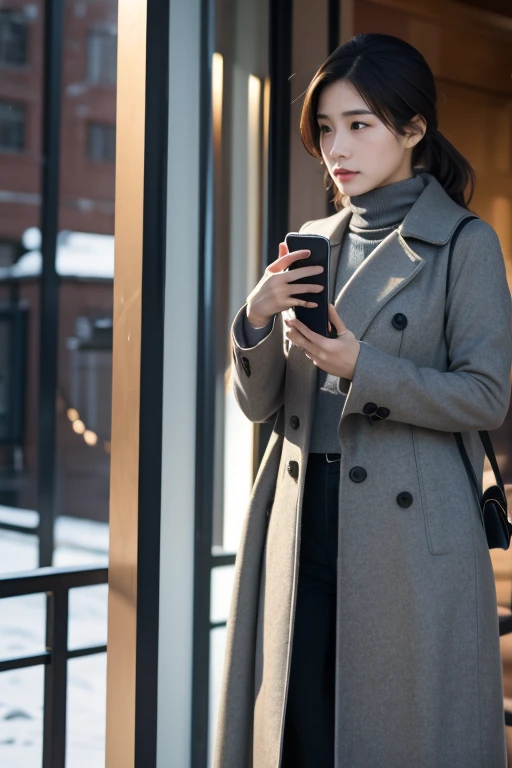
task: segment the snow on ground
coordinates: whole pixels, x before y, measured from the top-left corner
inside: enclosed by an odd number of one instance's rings
[[[0,767],[5,768],[40,768],[42,759],[43,667],[37,667],[0,673]],[[68,666],[68,693],[67,768],[104,768],[106,665],[106,654],[101,654],[69,661]],[[24,597],[0,600],[0,659],[44,651],[45,613],[45,595],[32,595]],[[62,517],[57,520],[54,566],[83,565],[108,565],[108,524]],[[106,643],[107,627],[107,585],[71,590],[70,598],[69,648],[75,648]],[[0,530],[0,577],[10,572],[30,570],[37,567],[37,539],[33,536]],[[37,513],[0,506],[0,520],[19,523],[30,526],[37,524]]]
[[[106,653],[68,661],[68,715],[66,768],[104,768],[106,701]],[[37,667],[0,673],[0,768],[42,768],[43,667]],[[25,597],[0,600],[0,659],[18,657],[44,650],[45,630],[45,595],[31,595]],[[108,524],[61,516],[56,523],[56,537],[55,566],[84,565],[108,565]],[[107,585],[70,590],[69,649],[107,643]],[[8,573],[31,570],[37,567],[37,539],[31,535],[14,533],[0,529],[0,578]],[[209,761],[211,766],[214,734],[217,717],[225,643],[225,628],[217,628],[211,634],[210,700]],[[212,574],[212,621],[221,621],[227,617],[233,584],[234,566],[216,568]],[[0,521],[35,527],[39,519],[36,512],[0,506]]]

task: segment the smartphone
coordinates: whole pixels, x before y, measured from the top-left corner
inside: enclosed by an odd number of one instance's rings
[[[325,337],[329,337],[328,324],[329,277],[330,267],[330,240],[324,236],[293,233],[287,233],[285,240],[289,251],[310,250],[310,256],[305,259],[300,259],[294,262],[289,266],[287,271],[306,266],[316,266],[320,265],[324,267],[324,272],[298,279],[293,282],[308,284],[318,284],[323,286],[324,290],[318,293],[296,293],[297,298],[318,303],[318,307],[310,307],[296,306],[294,311],[297,318],[313,331]]]

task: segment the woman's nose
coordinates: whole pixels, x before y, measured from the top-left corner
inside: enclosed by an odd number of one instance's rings
[[[351,153],[347,141],[342,140],[341,137],[337,137],[334,141],[331,148],[330,152],[331,158],[335,159],[339,157],[349,157]]]

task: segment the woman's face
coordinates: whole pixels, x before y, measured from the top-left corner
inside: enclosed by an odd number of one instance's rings
[[[320,129],[320,141],[323,161],[340,192],[347,196],[360,195],[370,190],[412,177],[412,147],[421,140],[425,129],[425,122],[417,116],[413,121],[418,129],[403,136],[392,132],[368,107],[358,92],[346,81],[340,80],[323,87],[319,97],[317,118]],[[354,175],[337,175],[340,169],[357,172]]]

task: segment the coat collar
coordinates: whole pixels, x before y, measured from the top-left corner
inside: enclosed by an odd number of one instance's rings
[[[424,178],[426,183],[425,188],[411,207],[398,229],[403,237],[409,237],[427,242],[436,245],[443,245],[448,241],[459,222],[468,214],[467,210],[458,204],[449,196],[440,183],[433,175],[425,171],[419,171]],[[345,208],[335,214],[326,218],[310,222],[304,230],[305,233],[313,233],[325,236],[330,240],[332,246],[340,245],[351,215],[350,208]]]
[[[418,275],[425,264],[425,256],[431,245],[442,245],[448,242],[458,223],[469,214],[467,210],[453,201],[435,177],[424,171],[426,186],[408,212],[400,226],[387,235],[384,239],[359,266],[335,298],[334,304],[346,326],[360,339],[377,313],[389,300]],[[351,216],[351,209],[347,208],[329,217],[311,222],[302,230],[304,234],[308,233],[322,235],[330,240],[331,246],[330,295],[332,295],[342,239]],[[414,239],[414,243],[406,242],[405,237]]]

